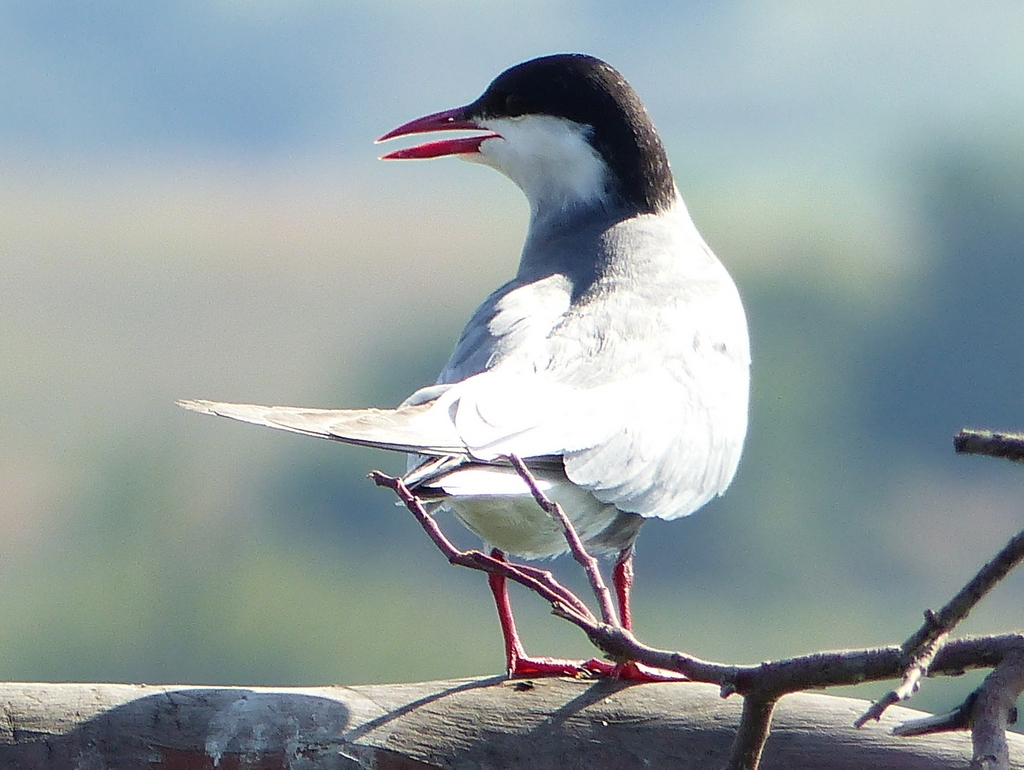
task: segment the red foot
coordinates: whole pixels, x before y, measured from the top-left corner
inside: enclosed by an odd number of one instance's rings
[[[651,667],[634,661],[630,661],[613,665],[613,672],[609,675],[616,678],[637,682],[674,682],[689,681],[687,677],[680,673]]]
[[[575,661],[551,658],[518,658],[508,674],[510,678],[524,678],[554,676],[583,677],[607,677],[635,682],[669,682],[688,681],[686,677],[679,673],[653,668],[633,661],[617,664],[594,658],[584,661]]]
[[[582,677],[592,676],[595,672],[588,667],[587,663],[562,659],[544,657],[540,658],[523,657],[516,660],[508,672],[509,678],[521,678],[555,676]]]
[[[505,576],[497,573],[489,573],[488,582],[494,597],[504,640],[507,672],[510,678],[523,678],[553,676],[582,677],[590,678],[603,676],[636,682],[664,682],[687,681],[686,677],[677,673],[653,668],[631,661],[617,664],[594,658],[581,662],[546,657],[536,658],[527,657],[516,629],[507,592]],[[614,576],[623,627],[630,629],[629,592],[632,582],[632,547],[623,550],[616,565]],[[493,559],[504,562],[506,557],[499,549],[493,549],[490,554]]]

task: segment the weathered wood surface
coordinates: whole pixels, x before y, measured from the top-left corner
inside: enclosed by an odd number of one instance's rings
[[[686,683],[631,685],[609,680],[538,679],[528,682],[487,679],[353,687],[267,688],[93,684],[0,684],[0,769],[33,770],[160,768],[167,770],[372,768],[384,770],[423,768],[567,770],[718,768],[725,762],[742,703],[737,697],[722,700],[714,686]],[[967,768],[972,753],[966,734],[898,739],[888,733],[896,723],[922,715],[907,709],[891,708],[882,721],[857,730],[850,725],[868,705],[865,701],[814,694],[794,694],[780,702],[762,766],[767,770],[859,770]],[[1011,757],[1024,764],[1024,738],[1011,734]]]

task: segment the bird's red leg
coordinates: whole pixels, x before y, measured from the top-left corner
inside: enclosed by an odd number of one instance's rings
[[[573,661],[546,657],[530,658],[526,654],[516,628],[507,591],[507,578],[503,575],[488,573],[488,583],[494,598],[504,641],[507,673],[509,677],[565,676],[577,676],[583,674],[611,674],[615,666],[604,661],[591,660],[584,663]],[[504,553],[498,549],[492,549],[490,556],[497,560],[506,561]]]
[[[546,657],[531,658],[527,656],[516,628],[507,589],[507,578],[503,575],[488,573],[488,583],[494,598],[504,641],[507,673],[510,678],[523,677],[600,675],[640,682],[680,681],[686,679],[681,675],[644,666],[632,661],[614,663],[594,658],[582,662]],[[613,570],[613,581],[617,597],[622,625],[628,630],[631,626],[631,619],[629,599],[633,579],[632,560],[632,548],[626,548],[620,554]],[[497,560],[506,561],[504,553],[498,549],[492,549],[490,556]]]
[[[504,641],[506,662],[506,670],[510,676],[514,676],[518,661],[526,657],[525,653],[516,628],[507,591],[507,580],[505,576],[494,573],[488,573],[488,580],[489,587],[493,595]],[[494,548],[491,552],[491,557],[497,560],[506,561],[503,552]]]
[[[626,630],[632,630],[630,596],[634,578],[633,563],[633,546],[629,545],[620,552],[613,568],[612,579],[618,605],[621,625]],[[664,671],[639,664],[633,660],[615,665],[611,675],[618,678],[642,682],[677,681],[685,680],[685,676],[672,672]]]
[[[633,563],[633,548],[631,544],[621,551],[614,565],[612,577],[618,605],[621,625],[627,630],[632,630],[632,623],[630,603],[630,596],[634,578]]]

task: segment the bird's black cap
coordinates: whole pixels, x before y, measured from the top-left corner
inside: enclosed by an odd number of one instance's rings
[[[556,54],[535,59],[513,66],[496,77],[483,94],[466,108],[465,117],[482,119],[542,115],[565,118],[592,129],[590,142],[605,160],[617,181],[623,201],[641,213],[655,213],[665,209],[675,200],[674,183],[664,147],[645,108],[636,93],[617,70],[599,59],[585,54]]]

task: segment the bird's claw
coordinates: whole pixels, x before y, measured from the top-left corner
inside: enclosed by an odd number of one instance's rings
[[[634,661],[615,663],[595,658],[584,661],[577,661],[544,657],[538,658],[523,657],[516,660],[507,673],[510,678],[533,678],[549,676],[554,677],[592,678],[605,677],[634,682],[671,682],[688,681],[684,675],[678,673],[647,666]]]

